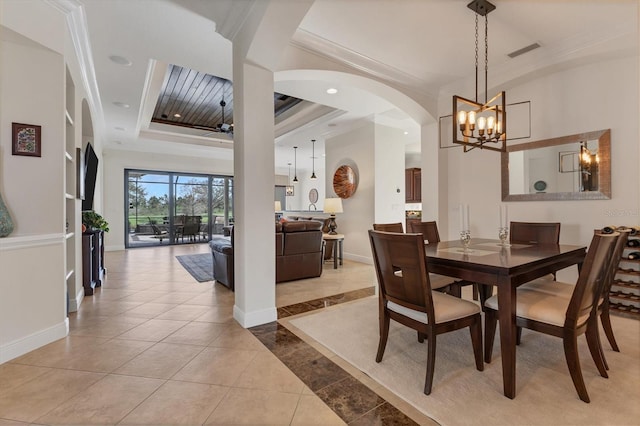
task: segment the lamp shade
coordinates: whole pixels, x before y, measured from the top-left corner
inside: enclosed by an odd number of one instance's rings
[[[275,210],[276,212],[281,211],[282,211],[282,209],[281,202],[279,201],[275,201]]]
[[[343,213],[342,200],[341,198],[326,198],[324,202],[324,212],[327,213],[333,214],[338,213]]]

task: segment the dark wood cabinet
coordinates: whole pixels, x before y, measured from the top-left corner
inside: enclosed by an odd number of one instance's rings
[[[410,168],[405,170],[405,190],[406,202],[410,203],[415,202],[421,202],[421,168]]]
[[[93,295],[95,288],[101,286],[104,279],[105,272],[104,263],[104,231],[88,231],[82,234],[82,265],[83,269],[82,273],[84,292],[85,296]]]

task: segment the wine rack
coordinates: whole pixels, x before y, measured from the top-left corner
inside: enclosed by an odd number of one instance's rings
[[[611,313],[635,319],[640,320],[640,259],[628,259],[629,253],[640,251],[640,247],[627,245],[624,250],[622,256],[616,275],[609,294],[610,307]],[[629,241],[640,241],[640,231],[629,236]]]

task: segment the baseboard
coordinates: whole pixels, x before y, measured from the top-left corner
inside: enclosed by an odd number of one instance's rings
[[[277,310],[275,307],[266,309],[260,311],[248,313],[248,314],[243,311],[236,305],[234,305],[233,312],[234,319],[244,328],[248,328],[268,323],[273,322],[277,320]]]
[[[66,317],[64,321],[46,329],[37,332],[0,346],[0,364],[18,357],[52,342],[58,340],[67,336],[69,331],[69,321]]]
[[[69,300],[69,312],[77,312],[84,298],[84,288],[81,288],[76,295],[76,297]]]
[[[353,254],[348,253],[344,253],[344,259],[350,260],[362,263],[373,265],[373,259],[370,257]]]

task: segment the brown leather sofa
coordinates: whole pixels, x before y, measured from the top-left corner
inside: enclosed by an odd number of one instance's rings
[[[276,283],[320,276],[322,272],[323,254],[322,223],[315,221],[292,221],[275,224],[276,274]],[[212,250],[213,262],[213,275],[214,279],[234,291],[233,228],[230,239],[222,238],[213,239],[209,244]]]

